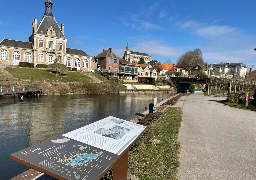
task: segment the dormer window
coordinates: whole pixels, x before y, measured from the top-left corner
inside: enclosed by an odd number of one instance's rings
[[[39,47],[43,48],[43,40],[39,40]]]
[[[52,50],[53,50],[53,41],[49,41],[49,49]]]

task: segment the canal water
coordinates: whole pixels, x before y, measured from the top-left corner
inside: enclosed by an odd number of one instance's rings
[[[120,118],[125,119],[142,110],[152,102],[155,96],[160,100],[165,99],[171,95],[164,93],[162,94],[145,94],[103,95],[80,95],[58,96],[48,96],[36,98],[28,98],[23,101],[20,101],[16,98],[0,99],[0,169],[0,179],[5,180],[9,179],[29,169],[28,167],[14,161],[9,158],[10,154],[35,145],[73,130],[89,124],[109,116],[114,116]]]

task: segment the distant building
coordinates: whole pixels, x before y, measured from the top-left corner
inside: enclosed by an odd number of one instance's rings
[[[0,64],[15,65],[19,65],[19,62],[27,62],[36,64],[52,64],[57,59],[61,63],[68,66],[66,67],[77,68],[77,70],[90,71],[91,63],[91,58],[82,50],[67,48],[67,39],[64,35],[64,24],[58,25],[54,17],[53,18],[52,7],[53,5],[52,0],[46,0],[44,4],[45,4],[45,12],[43,17],[38,25],[36,17],[32,22],[32,34],[29,38],[29,42],[16,41],[16,40],[3,39],[0,43],[0,49],[1,55]]]
[[[247,72],[247,68],[245,64],[241,63],[222,63],[222,62],[219,64],[210,64],[208,65],[208,69],[217,71],[218,72],[223,76],[227,75],[230,76],[236,76],[236,75],[238,76],[245,77]]]
[[[165,73],[172,69],[174,66],[175,65],[167,64],[161,64],[163,69],[163,75],[165,75]]]
[[[151,60],[151,56],[147,55],[149,54],[143,53],[130,51],[129,46],[127,41],[127,45],[125,53],[124,51],[124,56],[123,58],[127,61],[133,63],[138,63],[140,60],[140,58],[144,58],[145,64],[148,64]]]
[[[169,71],[165,72],[165,76],[168,77],[177,77],[175,75],[176,73],[180,73],[180,77],[181,76],[185,77],[188,76],[188,72],[183,69],[178,67],[177,65],[173,65],[173,66]]]
[[[199,65],[194,66],[191,70],[191,72],[199,71],[202,70],[206,75],[207,73],[207,68],[204,68],[206,67]]]
[[[120,58],[113,53],[112,48],[107,49],[109,50],[104,50],[103,48],[103,52],[94,58],[98,61],[98,64],[100,68],[101,71],[108,73],[115,73],[116,77],[119,70],[119,60]]]

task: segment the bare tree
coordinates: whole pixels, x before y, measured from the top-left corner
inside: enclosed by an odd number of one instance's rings
[[[177,65],[181,67],[187,71],[190,71],[194,66],[199,65],[204,66],[203,56],[201,50],[198,48],[193,51],[189,51],[184,54],[182,54],[179,58],[177,62]]]
[[[54,63],[50,65],[51,70],[57,74],[55,75],[67,75],[68,70],[67,69],[66,65],[62,64],[61,57],[59,56],[58,58],[54,59]]]

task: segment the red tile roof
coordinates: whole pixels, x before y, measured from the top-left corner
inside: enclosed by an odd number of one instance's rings
[[[165,70],[169,70],[174,67],[172,66],[174,65],[166,64],[161,64],[164,71]]]

